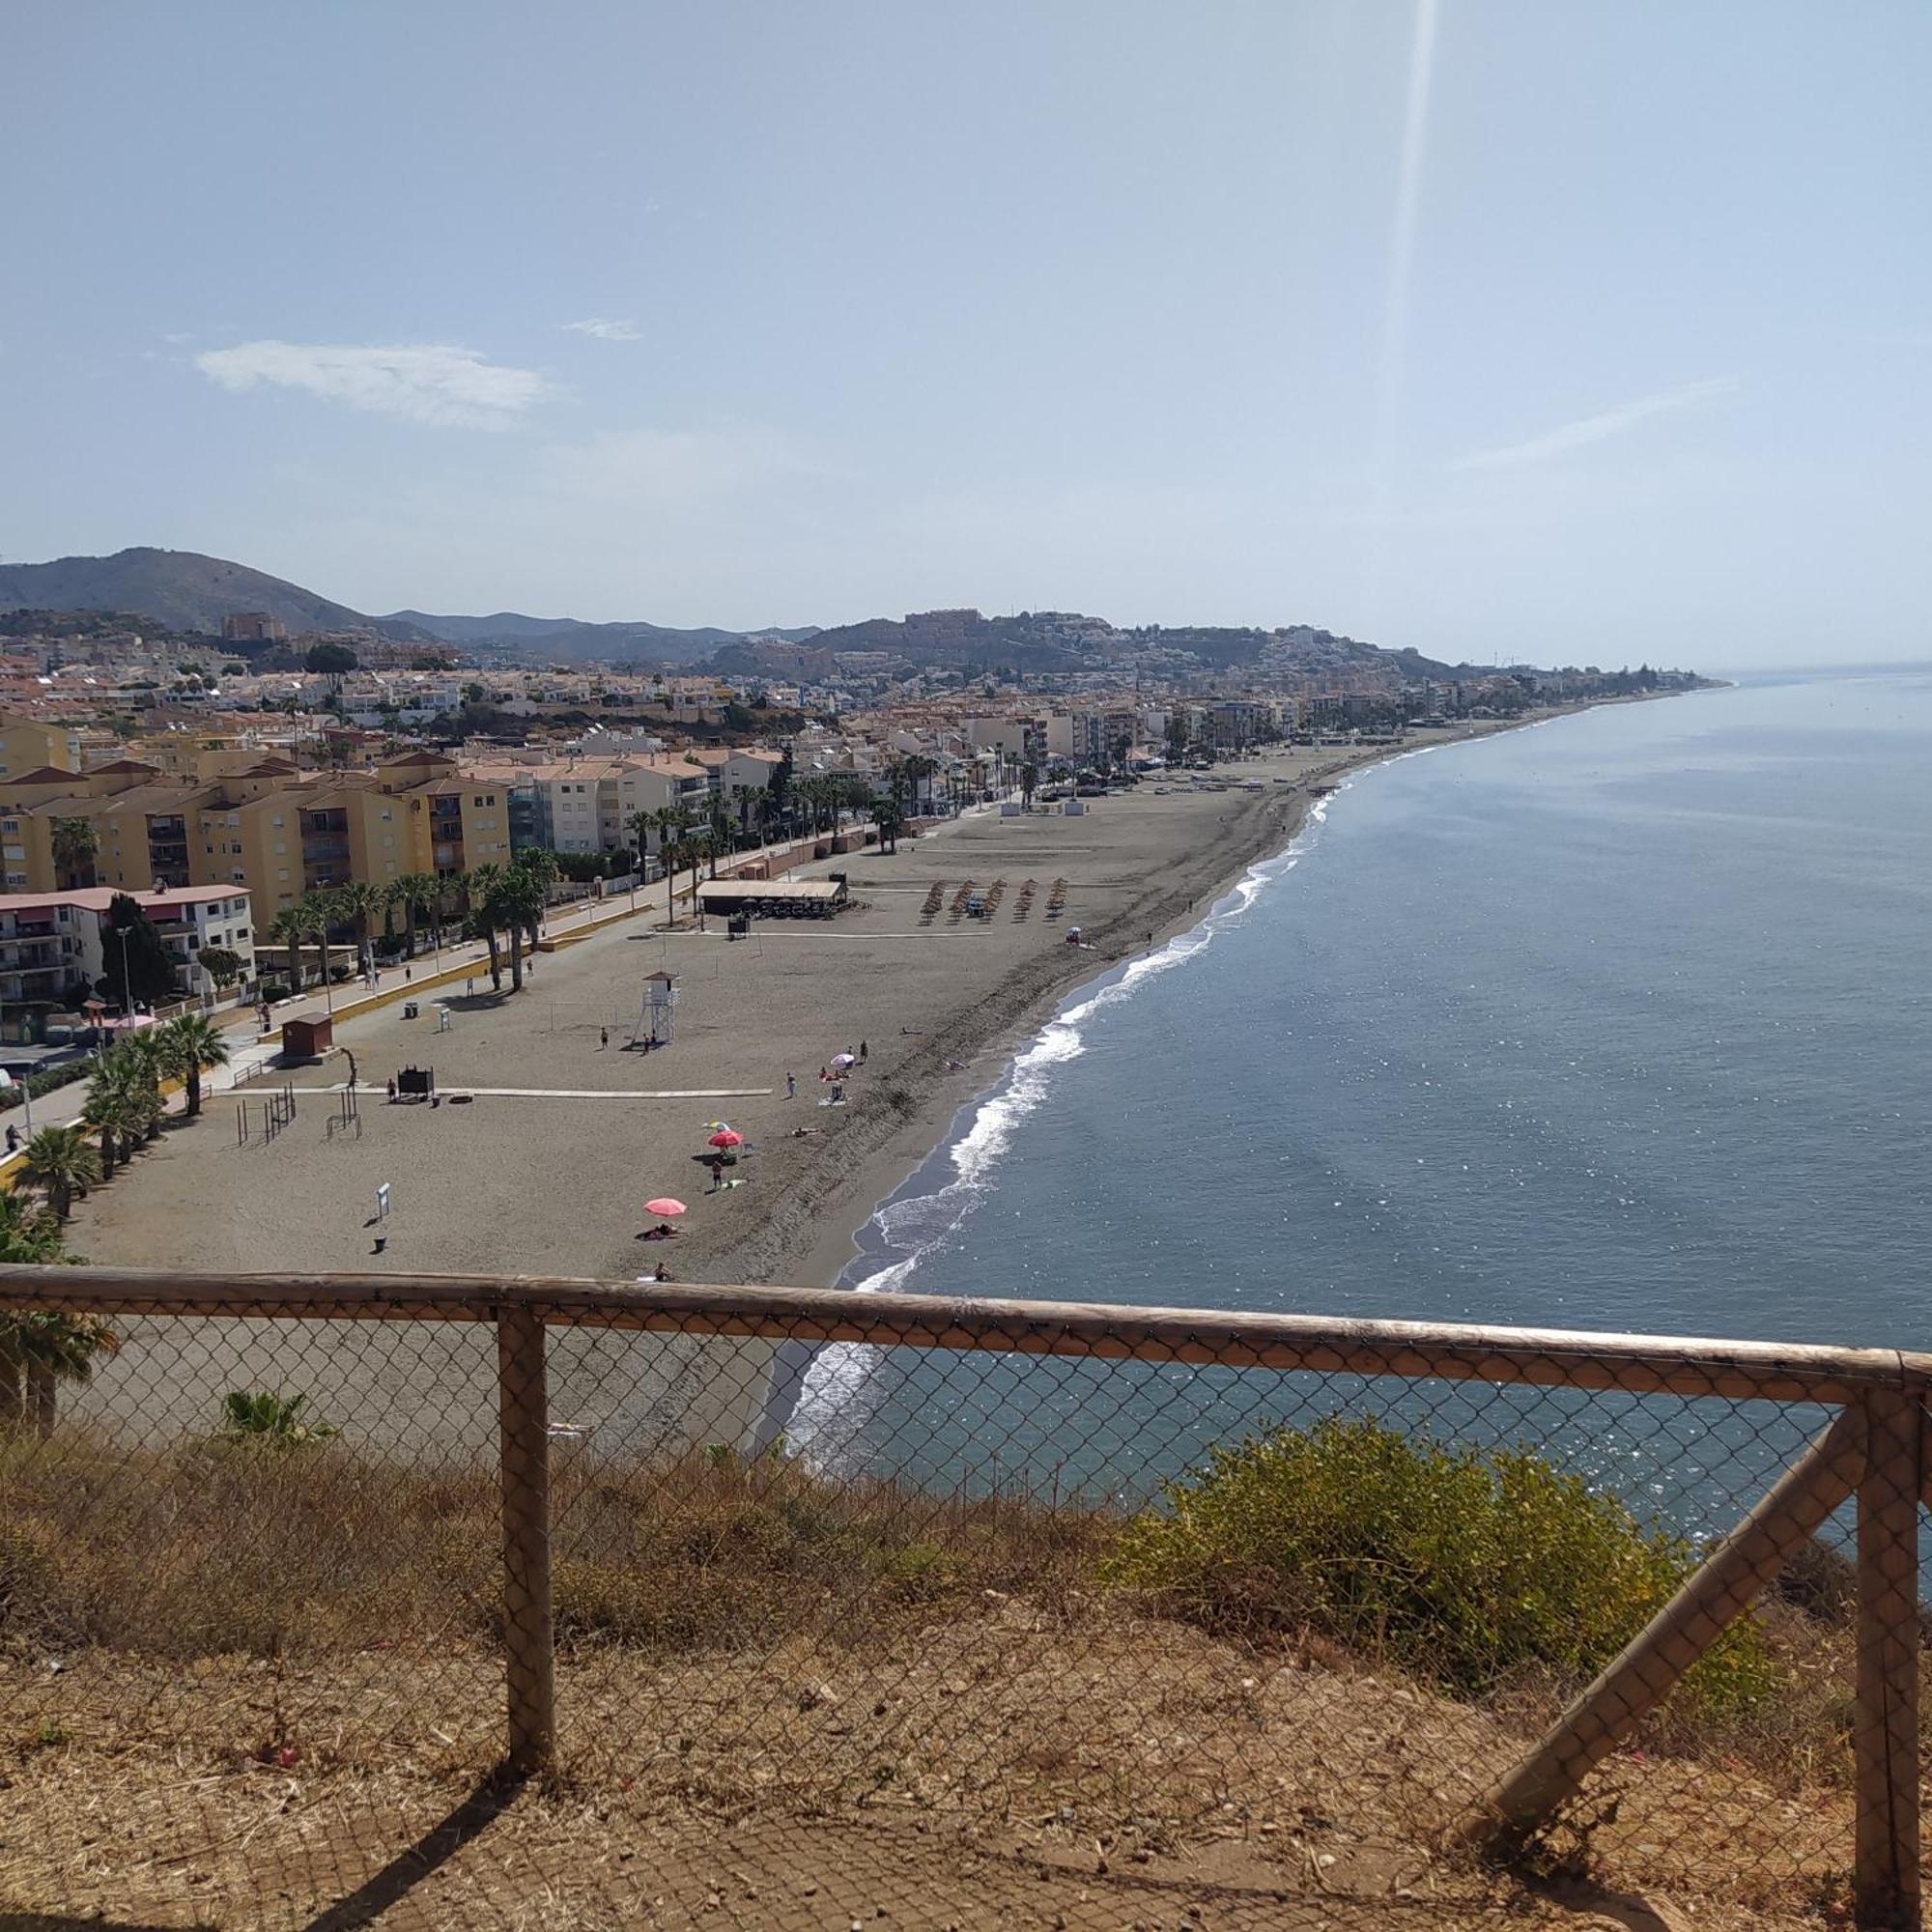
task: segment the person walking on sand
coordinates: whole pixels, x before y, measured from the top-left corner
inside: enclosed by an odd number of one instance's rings
[[[862,1065],[868,1059],[868,1045],[867,1040],[862,1038],[859,1050],[859,1059]]]
[[[788,1071],[786,1075],[786,1092],[788,1099],[796,1097],[796,1083],[794,1074]]]
[[[608,1026],[600,1028],[600,1050],[608,1048],[610,1036]]]

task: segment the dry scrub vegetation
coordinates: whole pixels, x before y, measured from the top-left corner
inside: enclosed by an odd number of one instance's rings
[[[613,1467],[559,1443],[554,1492],[562,1781],[534,1803],[589,1833],[543,1882],[567,1885],[671,1817],[901,1820],[1101,1880],[1240,1853],[1242,1884],[1296,1894],[1484,1900],[1500,1881],[1441,1858],[1435,1838],[1675,1584],[1690,1553],[1532,1456],[1475,1456],[1358,1421],[1285,1433],[1222,1455],[1156,1510],[1134,1520],[1007,1499],[951,1500],[713,1450],[657,1467]],[[0,1770],[32,1831],[0,1834],[0,1902],[144,1910],[250,1892],[275,1868],[291,1907],[341,1878],[352,1886],[408,1840],[382,1824],[453,1805],[493,1761],[501,1731],[497,1502],[489,1473],[369,1462],[326,1435],[221,1439],[131,1453],[65,1429],[49,1442],[0,1447]],[[1703,1924],[1813,1922],[1837,1909],[1849,1845],[1850,1640],[1837,1564],[1820,1552],[1789,1595],[1740,1628],[1605,1773],[1545,1848],[1549,1865],[1585,1864],[1605,1883],[1693,1898]]]

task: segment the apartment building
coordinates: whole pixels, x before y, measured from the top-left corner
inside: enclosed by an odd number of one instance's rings
[[[636,816],[680,806],[698,818],[708,810],[711,795],[734,782],[768,781],[778,755],[720,751],[684,755],[573,759],[549,763],[474,759],[463,766],[466,781],[507,791],[516,801],[517,823],[528,829],[524,840],[560,852],[590,853],[621,849],[634,843]],[[660,841],[657,833],[646,835],[647,851],[656,854]],[[743,773],[743,780],[720,779],[725,773]]]
[[[0,897],[0,1002],[48,1008],[71,1006],[104,981],[112,995],[116,961],[109,913],[116,893],[104,887],[57,894]],[[213,999],[217,990],[213,978],[198,961],[203,950],[223,950],[238,955],[242,981],[255,978],[253,917],[249,894],[218,888],[193,887],[129,895],[153,923],[177,968],[185,996]]]
[[[0,785],[0,847],[7,892],[43,894],[90,885],[133,892],[206,885],[248,892],[263,922],[311,891],[357,880],[381,885],[412,873],[456,874],[511,857],[508,800],[500,786],[459,778],[453,760],[420,750],[386,761],[372,771],[304,773],[288,760],[267,756],[208,781],[164,776],[127,759],[77,775],[45,767]],[[82,819],[93,829],[97,852],[85,877],[57,876],[58,827],[64,819]]]
[[[82,734],[78,726],[64,723],[48,723],[14,715],[0,715],[0,781],[46,767],[77,773],[82,764]]]

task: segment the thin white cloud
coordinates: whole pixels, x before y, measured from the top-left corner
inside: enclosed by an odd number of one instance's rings
[[[641,331],[632,320],[594,317],[565,323],[559,326],[562,329],[602,340],[626,342],[641,339]]]
[[[223,387],[240,392],[264,384],[298,388],[345,405],[437,427],[502,428],[554,392],[552,384],[533,371],[492,363],[471,350],[454,345],[307,345],[265,339],[198,355],[195,366]]]
[[[1466,455],[1448,466],[1458,471],[1518,468],[1531,465],[1618,436],[1656,416],[1679,412],[1741,389],[1742,378],[1724,376],[1690,384],[1675,390],[1639,399],[1561,426],[1525,441]]]

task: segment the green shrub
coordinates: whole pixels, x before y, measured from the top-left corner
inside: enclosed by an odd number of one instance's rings
[[[222,1440],[267,1442],[278,1447],[298,1447],[333,1437],[338,1433],[331,1425],[302,1422],[298,1416],[307,1400],[304,1394],[284,1398],[270,1392],[229,1391],[223,1398],[221,1426],[216,1435]]]
[[[94,1070],[95,1063],[90,1057],[30,1074],[24,1081],[15,1081],[0,1091],[0,1112],[22,1106],[27,1095],[37,1098],[86,1078]]]
[[[1170,1611],[1230,1635],[1320,1634],[1371,1658],[1385,1658],[1459,1695],[1482,1694],[1512,1676],[1534,1672],[1580,1681],[1605,1664],[1670,1596],[1696,1560],[1686,1541],[1638,1521],[1621,1502],[1525,1450],[1454,1447],[1368,1419],[1326,1418],[1306,1431],[1289,1428],[1212,1454],[1204,1471],[1167,1486],[1163,1507],[1133,1519],[1104,1567],[1109,1581],[1153,1593]],[[1747,1618],[1731,1629],[1691,1675],[1690,1693],[1715,1708],[1739,1709],[1773,1691],[1776,1676],[1756,1625]]]

